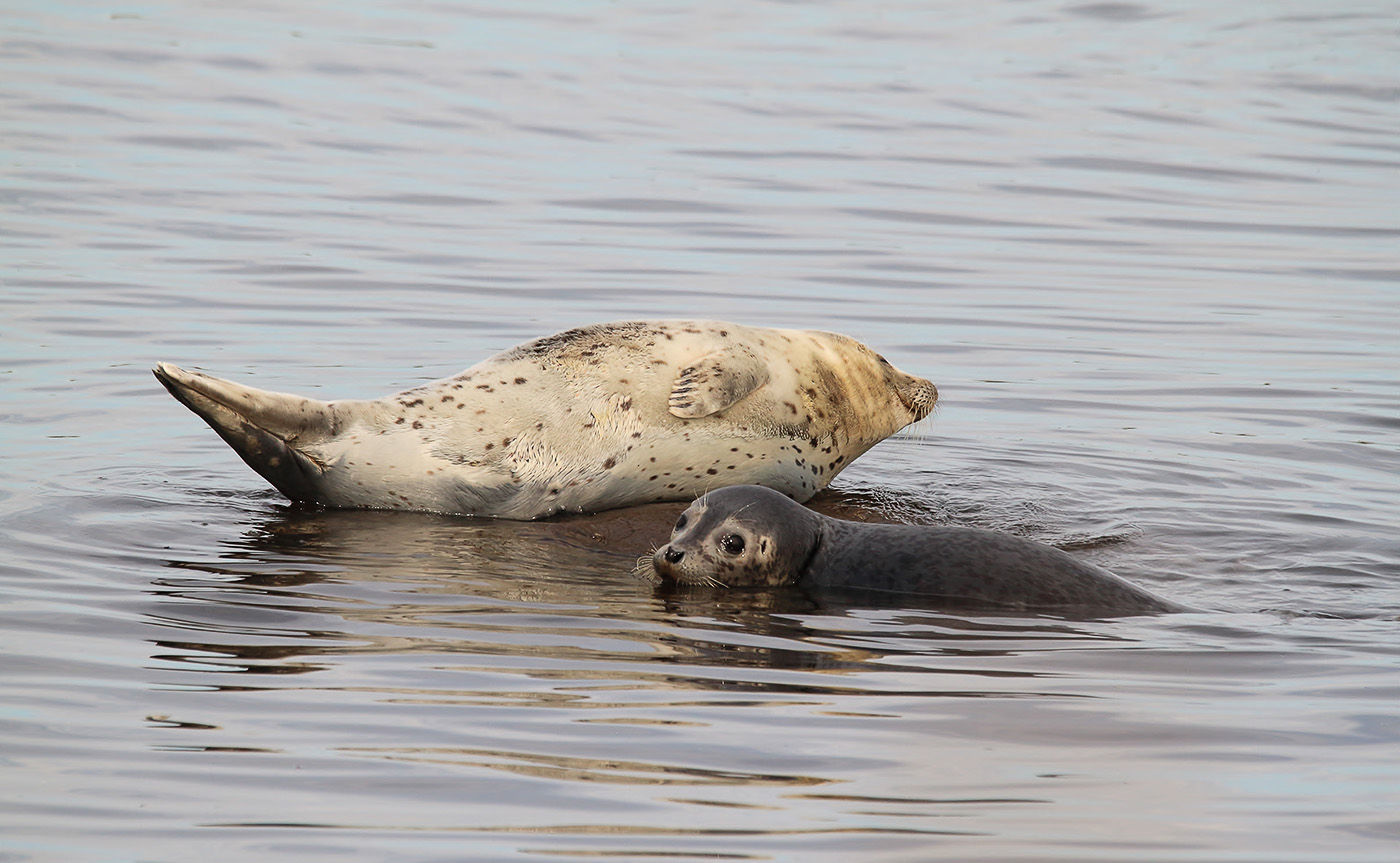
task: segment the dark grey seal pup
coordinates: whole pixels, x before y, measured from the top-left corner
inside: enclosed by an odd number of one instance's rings
[[[712,491],[699,498],[679,517],[670,542],[657,550],[650,560],[655,573],[668,583],[731,588],[797,586],[810,591],[846,594],[907,594],[949,606],[1026,611],[1069,611],[1120,614],[1161,613],[1188,609],[1155,596],[1108,571],[1045,544],[1008,534],[965,527],[857,523],[823,516],[770,489],[742,484]]]

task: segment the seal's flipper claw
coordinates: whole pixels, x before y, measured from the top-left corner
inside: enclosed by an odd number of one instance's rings
[[[708,416],[729,408],[769,381],[769,370],[757,357],[747,350],[738,349],[718,351],[707,355],[682,370],[675,379],[669,399],[669,413],[680,418],[691,419]]]

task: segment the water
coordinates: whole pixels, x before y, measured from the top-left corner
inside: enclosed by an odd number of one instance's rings
[[[1392,861],[1400,851],[1400,260],[1400,94],[1394,76],[1400,17],[1394,2],[865,4],[351,3],[333,4],[13,4],[0,21],[3,289],[0,293],[0,720],[0,860],[926,860]],[[517,341],[594,320],[687,315],[845,331],[941,386],[939,413],[861,458],[818,505],[879,516],[995,527],[1065,544],[1199,613],[1106,621],[954,614],[935,609],[816,607],[780,597],[665,598],[627,573],[633,559],[661,540],[678,505],[536,524],[291,509],[148,375],[159,359],[310,396],[375,396],[449,374]]]

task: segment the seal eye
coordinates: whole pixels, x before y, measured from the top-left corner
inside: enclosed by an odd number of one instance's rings
[[[675,525],[674,530],[678,531],[684,528],[687,523],[687,519],[684,513],[678,519]]]
[[[719,542],[721,549],[726,553],[732,555],[737,555],[743,553],[745,546],[745,541],[742,536],[735,534],[729,534],[722,537]]]

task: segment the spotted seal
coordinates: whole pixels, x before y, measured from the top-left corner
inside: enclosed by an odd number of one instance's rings
[[[776,587],[795,585],[810,591],[863,596],[917,595],[942,605],[992,609],[1108,612],[1119,614],[1179,611],[1185,608],[1155,596],[1108,571],[1044,544],[1004,533],[964,527],[857,523],[823,516],[771,489],[741,485],[714,490],[699,498],[679,517],[670,542],[655,551],[650,567],[664,582],[729,588],[751,586]]]
[[[930,412],[938,396],[933,383],[901,372],[864,344],[833,332],[748,327],[721,322],[668,320],[598,324],[539,338],[495,355],[457,375],[376,400],[329,402],[260,390],[161,362],[153,372],[173,396],[205,420],[248,464],[291,500],[348,508],[387,508],[530,519],[565,511],[586,512],[660,500],[688,500],[714,487],[741,483],[762,484],[804,501],[875,444]]]

